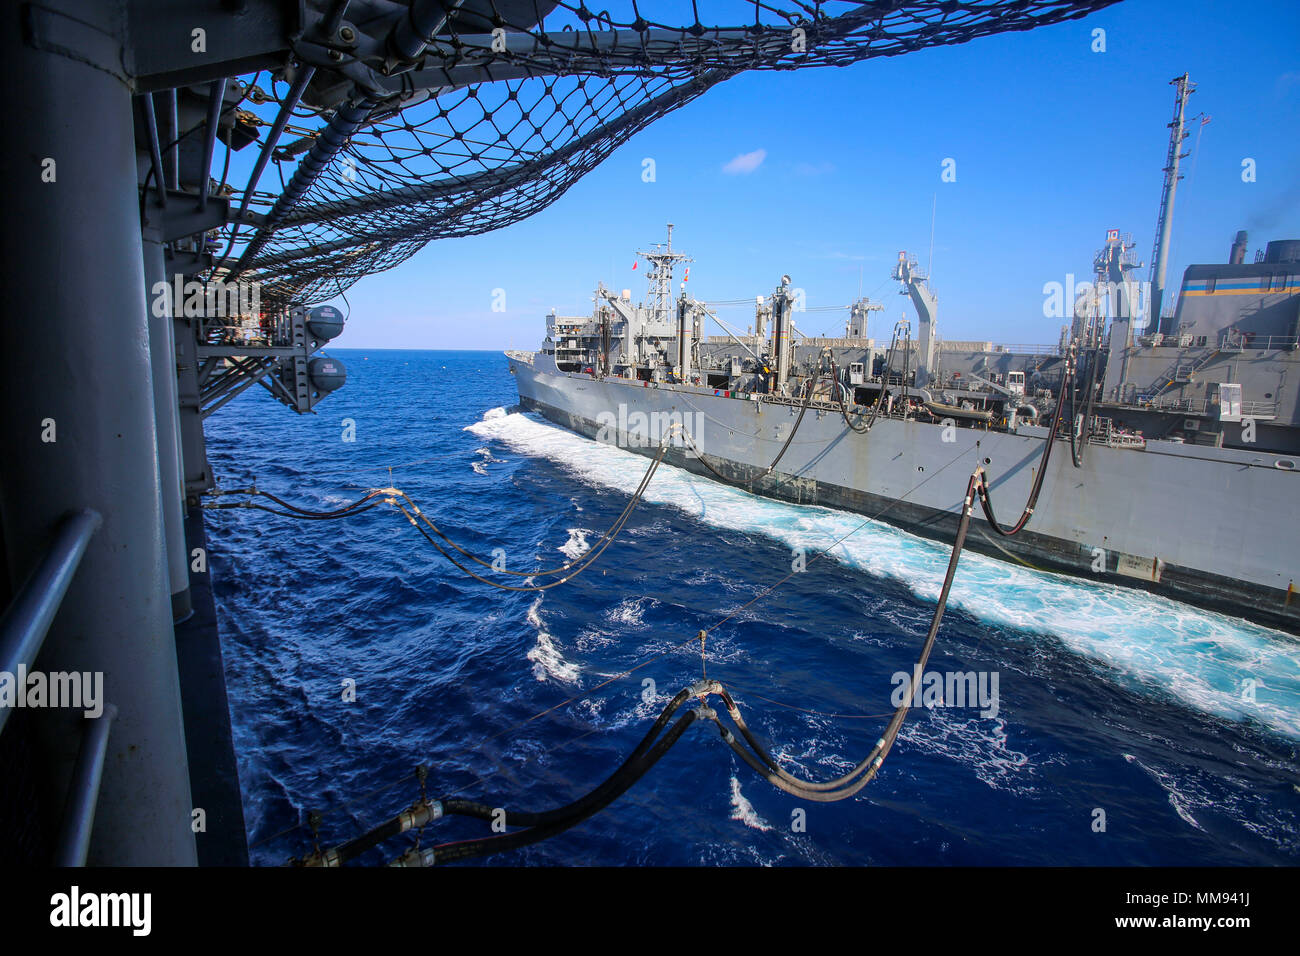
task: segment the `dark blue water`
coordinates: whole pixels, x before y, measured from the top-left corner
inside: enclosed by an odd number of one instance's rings
[[[308,811],[322,813],[321,845],[335,845],[384,820],[419,797],[413,767],[428,764],[430,796],[456,793],[508,808],[547,810],[588,791],[622,761],[672,694],[701,676],[699,645],[680,646],[790,572],[792,547],[816,551],[852,530],[842,546],[711,632],[707,673],[730,686],[753,728],[795,772],[822,778],[840,774],[868,752],[888,718],[893,673],[910,670],[929,622],[947,556],[942,547],[844,513],[764,501],[664,466],[623,534],[585,575],[542,594],[501,592],[463,576],[388,506],[342,521],[302,522],[253,511],[210,511],[208,530],[247,824],[255,862],[272,865],[311,850]],[[1300,862],[1300,666],[1293,638],[1146,595],[965,556],[928,671],[998,674],[998,715],[984,717],[978,707],[915,708],[878,778],[851,801],[812,805],[775,790],[739,762],[708,725],[695,726],[644,780],[603,813],[555,839],[488,861],[503,864],[1279,864]],[[262,395],[245,394],[208,421],[210,461],[223,487],[257,485],[308,507],[335,508],[392,479],[452,537],[486,556],[501,547],[511,569],[554,566],[579,553],[617,518],[647,461],[579,438],[517,411],[515,384],[500,353],[335,351],[349,366],[349,384],[302,419]],[[445,819],[425,834],[424,845],[488,834],[479,821]],[[365,859],[380,864],[411,845],[401,837]],[[356,681],[356,702],[343,702],[343,681]],[[648,659],[632,676],[596,686]]]

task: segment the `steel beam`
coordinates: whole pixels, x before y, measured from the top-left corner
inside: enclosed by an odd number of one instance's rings
[[[0,672],[16,675],[20,668],[30,668],[36,659],[92,537],[103,521],[101,516],[92,510],[81,510],[64,518],[57,529],[53,542],[0,620]],[[11,707],[0,708],[0,733],[12,712]]]
[[[207,457],[201,410],[202,406],[196,320],[176,316],[174,320],[177,349],[178,403],[183,472],[186,495],[196,495],[213,486],[212,472]]]
[[[210,189],[210,172],[215,151],[215,147],[222,108],[224,102],[227,79],[223,77],[211,84],[209,92],[209,103],[204,136],[202,179],[199,192],[198,209],[200,213],[205,211]]]
[[[131,44],[128,61],[139,91],[164,90],[282,66],[290,52],[290,38],[301,30],[302,3],[279,0],[243,0],[238,4],[206,0],[178,3],[174,0],[133,0],[123,5]]]
[[[173,285],[166,274],[163,244],[156,236],[146,234],[143,241],[145,282],[148,295],[148,327],[153,383],[160,483],[173,621],[181,621],[191,613],[188,564],[184,527],[184,487],[179,440],[179,416],[175,333],[172,315]]]

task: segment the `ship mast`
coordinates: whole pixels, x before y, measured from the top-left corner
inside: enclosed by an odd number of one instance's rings
[[[692,258],[684,254],[672,252],[671,244],[673,224],[668,222],[667,227],[668,236],[667,243],[655,243],[653,251],[637,253],[651,263],[651,267],[647,274],[649,298],[646,305],[654,322],[665,322],[669,320],[670,311],[674,309],[671,290],[674,264],[678,262],[692,262]]]
[[[1148,325],[1150,331],[1171,332],[1162,327],[1161,311],[1172,225],[1172,215],[1177,183],[1181,177],[1178,172],[1180,160],[1190,155],[1179,151],[1187,135],[1184,120],[1187,100],[1196,87],[1189,79],[1189,74],[1185,74],[1170,81],[1177,89],[1173,121],[1168,125],[1171,131],[1160,210],[1156,227],[1156,241],[1153,255],[1150,282],[1152,291]]]

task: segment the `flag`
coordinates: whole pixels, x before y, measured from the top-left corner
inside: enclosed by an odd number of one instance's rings
[[[687,267],[685,271],[684,277],[683,281],[689,281],[689,267]]]
[[[637,263],[635,260],[632,268],[634,271],[637,267]]]

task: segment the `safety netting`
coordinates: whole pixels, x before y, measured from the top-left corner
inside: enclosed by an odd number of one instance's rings
[[[545,208],[638,131],[741,71],[840,66],[1082,17],[1116,0],[919,0],[867,3],[770,3],[742,0],[711,4],[708,17],[693,3],[655,4],[657,20],[633,2],[620,12],[594,11],[581,4],[485,0],[471,8],[449,6],[414,68],[393,75],[391,96],[365,99],[360,92],[332,108],[311,111],[320,128],[303,141],[318,139],[344,107],[366,102],[367,118],[319,170],[293,206],[238,241],[245,278],[261,281],[264,299],[313,303],[335,297],[362,277],[400,264],[433,239],[477,235],[517,222]],[[354,61],[383,73],[383,55],[375,54]],[[676,7],[682,16],[672,23],[663,20],[664,7]]]

